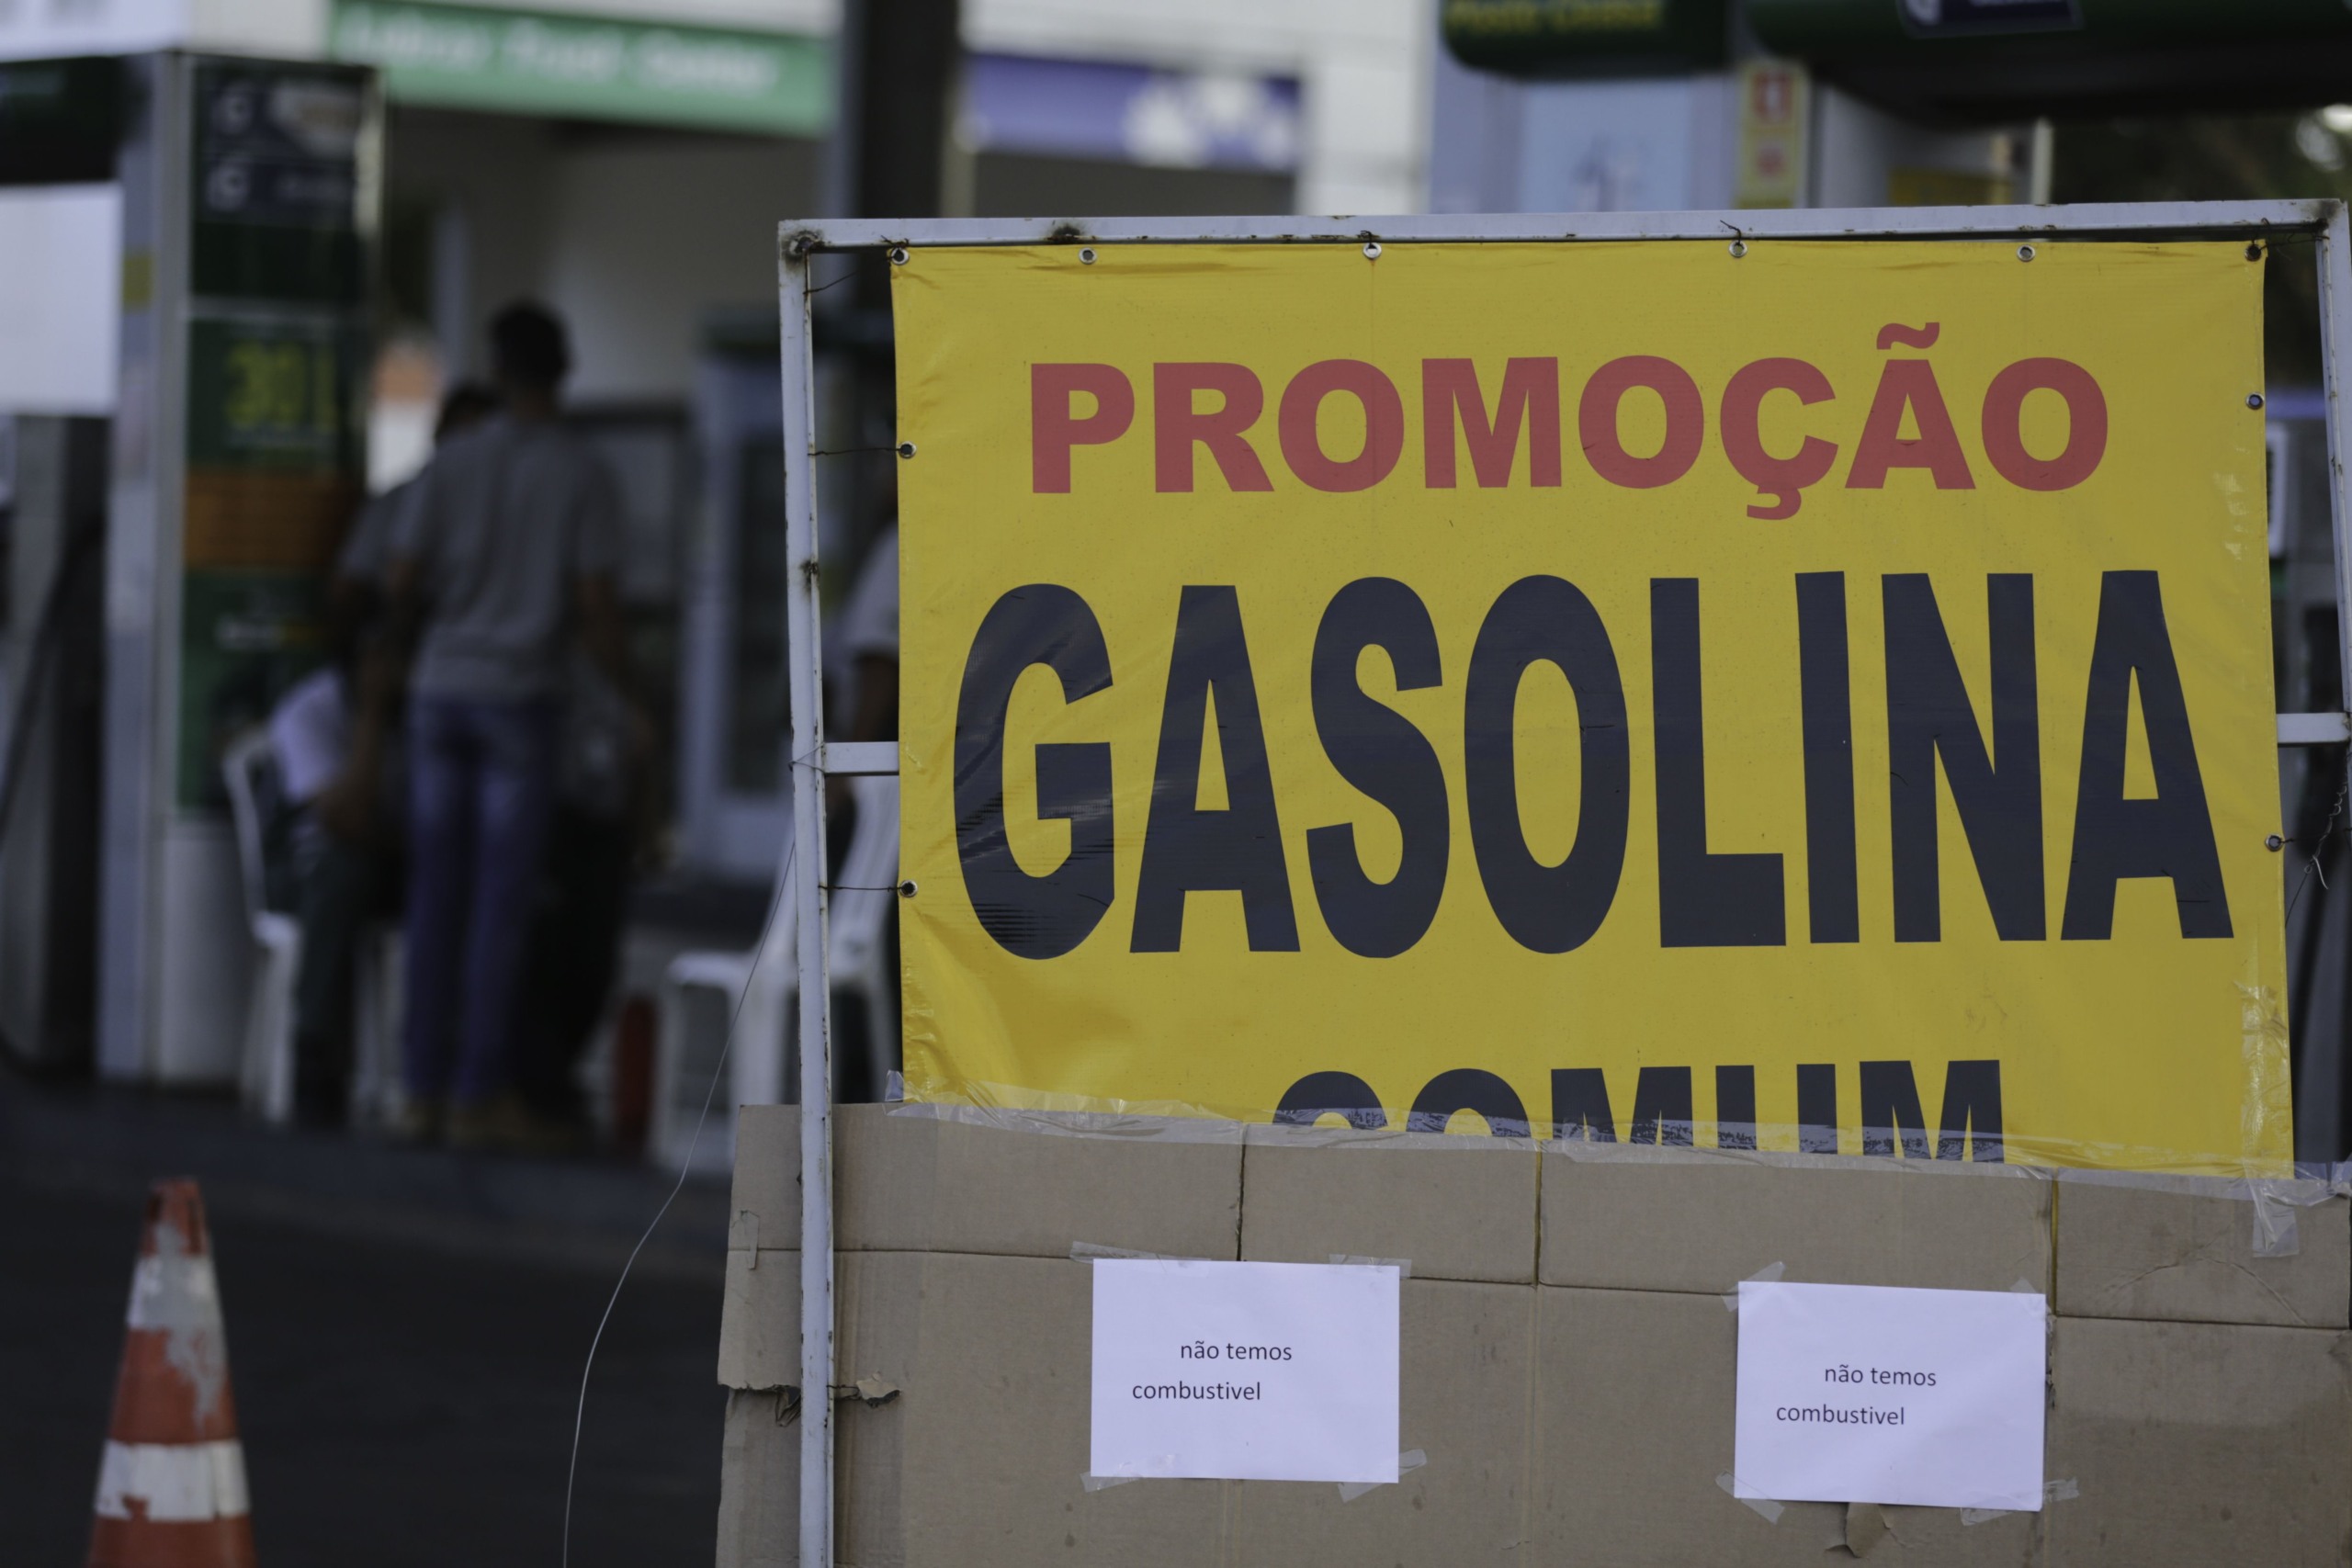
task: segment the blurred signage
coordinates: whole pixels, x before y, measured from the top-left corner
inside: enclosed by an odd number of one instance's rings
[[[1299,84],[1291,78],[1227,72],[1183,72],[1114,62],[1057,60],[1002,54],[975,54],[967,59],[959,135],[974,150],[1115,161],[1167,167],[1290,171],[1297,165],[1301,136]]]
[[[1728,0],[1444,0],[1441,14],[1443,37],[1449,48],[1464,64],[1504,72],[1543,75],[1619,74],[1636,69],[1665,70],[1718,66],[1727,55]]]
[[[1828,53],[1900,45],[1906,39],[2079,32],[2089,50],[2067,49],[2064,58],[2086,59],[2097,50],[2113,55],[2146,46],[2208,46],[2263,42],[2281,44],[2340,35],[2352,28],[2343,0],[2247,0],[2238,4],[2154,3],[2151,0],[1743,0],[1743,17],[1769,48],[1801,55],[1816,47]]]
[[[196,193],[202,220],[349,227],[358,184],[356,154],[364,110],[364,90],[356,80],[288,77],[281,73],[255,70],[249,73],[221,72],[208,78],[209,93],[198,137],[201,167]]]
[[[2082,27],[2082,14],[2072,0],[1897,0],[1905,29],[1928,39],[1952,33],[2047,33]]]
[[[335,0],[329,32],[333,58],[375,65],[383,72],[388,95],[398,101],[513,112],[800,134],[820,133],[830,126],[832,109],[831,50],[819,40],[797,36],[581,15],[561,15],[386,0]]]
[[[1742,0],[1742,21],[1758,45],[1776,55],[1804,61],[1816,76],[1911,120],[1995,124],[2044,115],[2081,118],[2181,112],[2267,112],[2340,100],[2352,72],[2352,8],[2342,0],[2240,0],[2233,4],[2155,0]]]
[[[259,62],[207,61],[196,71],[189,290],[198,298],[258,299],[342,308],[359,308],[364,286],[358,240],[359,142],[367,113],[367,86],[360,73],[336,67],[298,69]]]
[[[2244,1175],[2283,1173],[2290,1154],[2276,761],[2263,503],[2261,273],[2242,243],[2109,243],[2051,237],[2035,244],[1865,241],[918,249],[893,275],[902,434],[922,455],[901,468],[905,951],[908,1094],[930,1100],[1446,1126],[1674,1144]]]
[[[1896,0],[1904,27],[1914,35],[1925,37],[1991,34],[2075,29],[2083,25],[2075,0]]]
[[[103,57],[17,62],[0,65],[0,186],[107,183],[117,176],[117,152],[122,137],[125,98],[120,61]]]
[[[1735,205],[1743,209],[1787,209],[1802,205],[1807,154],[1810,87],[1804,68],[1787,61],[1752,60],[1742,63],[1733,76],[1738,101],[1738,139],[1735,176]]]
[[[77,56],[126,54],[184,45],[191,35],[194,6],[189,0],[17,0],[0,6],[0,60],[41,60]]]
[[[368,355],[358,166],[368,117],[365,74],[345,67],[204,59],[193,70],[184,466],[180,525],[181,589],[176,795],[182,808],[220,807],[219,755],[226,741],[260,718],[320,655],[318,581],[360,498],[364,462],[359,380]]]

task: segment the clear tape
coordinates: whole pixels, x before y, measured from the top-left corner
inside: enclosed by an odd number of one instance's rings
[[[1741,1282],[1778,1282],[1784,1277],[1787,1269],[1784,1261],[1776,1260],[1747,1277]],[[1739,1292],[1736,1283],[1733,1288],[1723,1294],[1723,1300],[1727,1311],[1736,1314],[1739,1309]]]
[[[888,1114],[1010,1131],[1138,1141],[1159,1141],[1192,1144],[1240,1144],[1246,1123],[1184,1115],[1178,1111],[1108,1111],[1080,1110],[1035,1109],[911,1100],[890,1106]]]
[[[2212,1199],[2243,1201],[2251,1203],[2251,1253],[2256,1258],[2286,1258],[2300,1255],[2299,1211],[2352,1194],[2352,1165],[2301,1165],[2295,1177],[2288,1179],[2229,1179],[2150,1173],[2069,1170],[2058,1173],[2063,1182],[2119,1186]]]
[[[2076,1480],[2070,1478],[2047,1482],[2042,1490],[2044,1505],[2079,1498],[2081,1490]],[[1973,1526],[2007,1517],[2018,1510],[2000,1509],[1964,1508],[1960,1511],[1961,1523],[1964,1526]]]
[[[2343,1165],[2300,1164],[2290,1178],[2222,1177],[2176,1173],[2064,1168],[2054,1172],[2060,1182],[2117,1186],[2171,1192],[2180,1195],[2252,1201],[2262,1195],[2300,1207],[2318,1204],[2336,1196],[2352,1196],[2352,1161]]]
[[[2255,1180],[2244,1184],[2250,1190],[2253,1219],[2252,1251],[2256,1258],[2290,1258],[2300,1253],[2299,1209],[2322,1203],[2339,1194],[2333,1186],[2313,1182]]]
[[[1856,1558],[1865,1558],[1893,1533],[1882,1505],[1872,1502],[1851,1502],[1846,1506],[1843,1543],[1849,1552]]]
[[[1423,1467],[1428,1463],[1425,1451],[1419,1449],[1399,1451],[1397,1466],[1400,1481],[1404,1474]],[[1340,1483],[1337,1488],[1342,1502],[1351,1502],[1389,1483]]]
[[[1078,1241],[1071,1244],[1068,1256],[1074,1261],[1123,1260],[1208,1261],[1201,1258]]]
[[[1405,1258],[1335,1253],[1328,1255],[1328,1263],[1336,1266],[1358,1266],[1392,1267],[1398,1269],[1400,1280],[1409,1279],[1413,1276],[1410,1258]]]
[[[1138,1475],[1100,1475],[1082,1472],[1080,1480],[1082,1491],[1090,1494],[1148,1478]],[[1400,1476],[1425,1466],[1428,1461],[1425,1450],[1415,1449],[1399,1451],[1397,1467]],[[1338,1489],[1343,1502],[1351,1502],[1389,1483],[1368,1482],[1340,1483]]]
[[[1535,1140],[1540,1152],[1585,1164],[1734,1164],[1778,1168],[1836,1171],[1877,1170],[1924,1178],[2001,1178],[2049,1180],[2054,1173],[2052,1168],[2017,1163],[1906,1158],[1849,1154],[1803,1153],[1779,1149],[1724,1149],[1692,1145],[1593,1141],[1579,1135],[1562,1139]],[[1760,1129],[1766,1135],[1782,1132],[1793,1143],[1793,1127]]]
[[[1203,1144],[1272,1143],[1302,1146],[1482,1149],[1509,1153],[1538,1152],[1584,1162],[1697,1164],[1724,1161],[1778,1168],[1890,1172],[1916,1178],[1991,1178],[2078,1180],[2301,1207],[2352,1194],[2352,1163],[2296,1165],[2293,1177],[2191,1174],[2147,1169],[2082,1168],[2054,1164],[2057,1156],[2091,1156],[2149,1166],[2184,1160],[2225,1170],[2243,1170],[2246,1163],[2236,1156],[2006,1138],[2004,1161],[1802,1153],[1783,1148],[1734,1148],[1513,1136],[1485,1136],[1405,1131],[1406,1112],[1390,1109],[1385,1128],[1367,1130],[1326,1123],[1300,1126],[1233,1119],[1219,1110],[1174,1101],[1125,1101],[1074,1095],[1047,1095],[990,1084],[969,1083],[953,1087],[986,1098],[986,1102],[938,1100],[893,1103],[888,1113],[1002,1130],[1076,1136]],[[1793,1124],[1761,1124],[1755,1130],[1760,1141],[1792,1145],[1800,1130]],[[2292,1245],[2293,1225],[2287,1224],[2269,1245]]]
[[[2053,1346],[2060,1315],[2051,1304],[2051,1295],[2047,1289],[2020,1277],[2008,1288],[2006,1293],[2029,1294],[2041,1298],[2044,1303],[2046,1337]]]
[[[1784,1512],[1784,1506],[1778,1501],[1758,1497],[1743,1497],[1738,1495],[1736,1479],[1731,1472],[1718,1473],[1716,1483],[1721,1490],[1760,1516],[1770,1524],[1777,1524]]]
[[[1500,1155],[1526,1155],[1543,1146],[1541,1139],[1521,1135],[1469,1135],[1433,1131],[1409,1131],[1405,1126],[1405,1115],[1397,1113],[1387,1126],[1370,1129],[1320,1123],[1310,1125],[1254,1122],[1243,1123],[1249,1144],[1299,1147],[1394,1148],[1476,1152],[1481,1150]]]

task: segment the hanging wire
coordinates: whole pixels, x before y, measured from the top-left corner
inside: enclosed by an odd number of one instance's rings
[[[2346,802],[2347,791],[2352,791],[2352,747],[2346,747],[2343,778],[2321,832],[2315,840],[2312,850],[2286,911],[2286,919],[2290,920],[2305,889],[2313,875],[2317,874],[2324,891],[2327,889],[2322,861],[2335,823]]]
[[[562,1568],[569,1568],[569,1549],[578,1461],[590,1376],[603,1335],[636,1261],[684,1185],[724,1072],[747,996],[758,978],[759,964],[755,958],[753,969],[729,1014],[725,1038],[693,1134],[680,1162],[679,1177],[627,1258],[592,1338],[581,1381],[564,1500],[561,1558]],[[755,953],[764,954],[767,936],[789,896],[796,841],[789,841]]]

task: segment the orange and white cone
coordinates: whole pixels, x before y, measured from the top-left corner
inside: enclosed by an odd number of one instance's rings
[[[88,1568],[252,1568],[254,1562],[243,1462],[230,1385],[220,1302],[200,1194],[192,1179],[157,1181],[151,1191],[127,1315],[127,1335],[110,1427],[100,1471]]]

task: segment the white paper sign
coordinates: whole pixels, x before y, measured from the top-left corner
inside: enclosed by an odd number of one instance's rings
[[[2041,1294],[1747,1281],[1739,1286],[1735,1496],[1793,1501],[1862,1502],[2034,1511],[2041,1506],[2048,1307]]]
[[[1394,1483],[1398,1478],[1399,1327],[1400,1273],[1396,1267],[1103,1259],[1094,1262],[1091,1472],[1098,1475]]]

